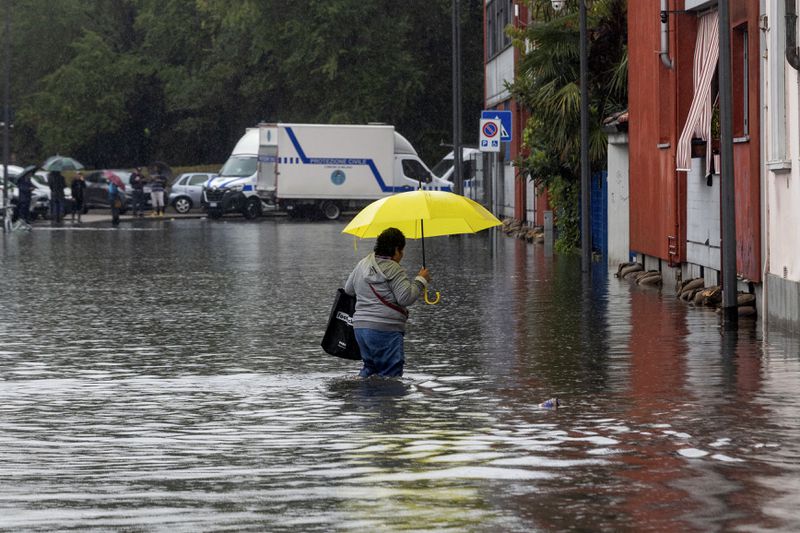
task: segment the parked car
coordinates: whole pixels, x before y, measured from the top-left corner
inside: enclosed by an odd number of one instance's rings
[[[177,213],[183,214],[189,211],[194,207],[198,207],[201,205],[203,186],[217,176],[211,173],[184,173],[179,175],[173,183],[171,187],[167,203],[173,207]]]
[[[8,165],[9,178],[12,179],[18,176],[23,171],[23,167],[15,165]],[[4,168],[2,163],[0,163],[0,179],[4,178]]]
[[[86,198],[85,197],[86,208],[109,207],[108,194],[108,179],[104,172],[111,172],[119,176],[122,181],[125,185],[125,190],[122,192],[124,201],[123,204],[122,214],[133,208],[133,192],[130,181],[132,175],[131,171],[112,169],[104,169],[91,172],[85,176],[86,186],[85,192]],[[143,189],[146,209],[152,209],[149,183],[146,181]],[[168,197],[169,191],[169,186],[165,192],[165,202]]]
[[[99,170],[88,173],[85,177],[86,186],[84,193],[84,199],[85,209],[94,208],[110,208],[110,204],[108,196],[109,185],[109,181],[105,174],[106,170]],[[126,189],[121,192],[123,199],[123,207],[120,212],[123,213],[129,208],[132,196],[129,184],[130,176],[130,172],[122,170],[109,170],[121,178],[126,185]]]
[[[31,197],[30,214],[31,220],[41,217],[45,219],[49,218],[50,212],[50,190],[47,180],[47,173],[44,171],[37,171],[31,177],[31,181],[34,186]],[[11,189],[10,202],[16,206],[18,199],[17,181],[24,170],[24,168],[12,175],[11,167],[9,167],[9,181],[12,185]],[[66,187],[64,192],[65,204],[65,214],[70,213],[72,208],[72,196],[70,187]],[[28,172],[32,172],[35,167],[28,167]]]

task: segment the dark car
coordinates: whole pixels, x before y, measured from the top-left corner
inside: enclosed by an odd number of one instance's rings
[[[88,173],[85,177],[84,205],[86,209],[93,208],[110,208],[109,196],[109,181],[105,172],[112,172],[121,178],[126,187],[124,191],[121,191],[124,201],[121,213],[123,213],[129,208],[132,195],[130,188],[129,181],[131,173],[127,171],[119,170],[112,170],[108,171],[101,170]]]

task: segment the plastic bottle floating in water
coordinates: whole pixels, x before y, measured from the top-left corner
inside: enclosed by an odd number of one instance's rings
[[[551,398],[539,404],[540,409],[541,408],[550,409],[554,409],[558,408],[561,404],[558,398]]]

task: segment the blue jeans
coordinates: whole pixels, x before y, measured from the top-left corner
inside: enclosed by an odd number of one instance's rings
[[[50,208],[51,220],[58,222],[62,220],[64,213],[64,200],[60,198],[51,198],[50,204]]]
[[[355,336],[360,349],[363,365],[359,375],[365,378],[375,374],[385,377],[397,377],[402,376],[404,363],[403,333],[395,331],[384,331],[366,328],[354,328]]]

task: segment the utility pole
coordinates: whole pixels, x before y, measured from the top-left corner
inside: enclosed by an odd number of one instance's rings
[[[3,117],[3,196],[4,230],[7,234],[11,229],[11,215],[9,201],[8,172],[10,137],[9,139],[10,121],[10,98],[11,38],[10,34],[11,26],[10,22],[11,16],[11,0],[5,0],[4,48],[4,94]]]
[[[588,68],[587,17],[586,8],[586,0],[579,0],[580,57],[581,121],[580,127],[581,147],[581,262],[582,273],[590,272],[591,252],[590,217],[589,213],[590,195],[589,191],[590,181],[589,136]]]
[[[719,0],[719,42],[720,46],[719,67],[721,181],[722,251],[723,300],[722,304],[723,328],[734,330],[738,328],[736,250],[737,244],[735,210],[735,177],[733,163],[732,107],[731,56],[729,0]]]
[[[461,137],[461,126],[462,122],[461,111],[461,62],[460,39],[460,8],[459,4],[460,0],[452,0],[452,92],[453,126],[454,184],[456,194],[463,194],[462,156]]]

